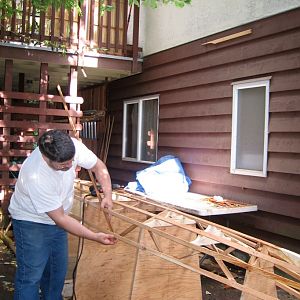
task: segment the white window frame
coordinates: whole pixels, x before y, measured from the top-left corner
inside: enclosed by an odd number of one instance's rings
[[[269,114],[269,103],[270,85],[270,81],[271,77],[263,77],[265,78],[260,78],[242,81],[234,82],[232,83],[233,89],[232,119],[232,125],[231,148],[231,160],[230,173],[234,174],[254,176],[263,177],[267,177],[267,170],[268,148]],[[264,129],[264,142],[263,155],[262,170],[255,170],[243,169],[237,168],[237,143],[238,105],[238,91],[242,89],[256,88],[259,87],[265,87],[265,106]]]
[[[123,107],[123,124],[122,147],[122,160],[143,163],[153,164],[155,161],[145,161],[141,159],[141,140],[143,116],[142,105],[143,102],[149,100],[157,100],[158,102],[158,108],[157,121],[156,119],[157,124],[156,141],[158,141],[158,133],[159,111],[159,95],[155,94],[157,95],[152,95],[143,97],[135,98],[127,100],[124,100]],[[127,126],[126,122],[127,118],[127,106],[130,104],[135,104],[137,103],[138,105],[138,122],[137,145],[137,158],[127,157],[125,156],[127,139]],[[157,160],[158,143],[156,143],[156,160]]]

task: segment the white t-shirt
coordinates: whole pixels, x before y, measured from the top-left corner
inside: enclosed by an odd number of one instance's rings
[[[74,182],[76,175],[75,171],[77,166],[87,169],[94,167],[97,161],[97,156],[82,143],[72,137],[75,147],[75,154],[72,166],[68,171],[57,171],[48,166],[43,158],[38,146],[24,162],[20,170],[17,182],[15,186],[15,190],[11,198],[9,209],[12,218],[19,220],[23,220],[47,224],[54,224],[54,222],[46,213],[62,206],[66,214],[70,211],[73,202]]]

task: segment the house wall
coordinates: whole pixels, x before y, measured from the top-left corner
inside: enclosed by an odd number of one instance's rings
[[[300,0],[266,0],[262,1],[256,0],[221,0],[215,1],[197,0],[193,0],[191,5],[188,5],[181,9],[177,8],[173,5],[160,5],[157,9],[141,6],[140,39],[140,46],[143,47],[143,52],[145,56],[179,45],[244,24],[270,16],[289,10],[300,7]]]
[[[299,249],[300,231],[299,219],[300,213],[300,82],[300,8],[251,23],[146,57],[144,61],[144,73],[111,82],[108,90],[110,111],[115,115],[115,123],[109,152],[108,165],[113,181],[126,183],[135,179],[135,172],[148,166],[121,160],[122,130],[122,116],[123,100],[128,98],[154,94],[160,94],[159,132],[158,143],[160,156],[171,154],[178,156],[182,162],[187,174],[192,180],[191,191],[204,194],[217,195],[259,205],[259,212],[236,215],[228,218],[231,226],[243,226],[245,231],[260,230],[262,236],[267,233],[279,235],[287,239],[277,239],[286,245],[291,241],[290,249]],[[232,119],[232,82],[245,79],[265,77],[272,76],[270,87],[270,106],[268,164],[268,176],[264,178],[230,174],[231,123]],[[208,41],[222,37],[252,28],[252,34],[215,45],[202,45]],[[217,220],[223,222],[222,218]]]

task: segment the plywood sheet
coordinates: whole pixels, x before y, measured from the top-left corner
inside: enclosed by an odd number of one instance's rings
[[[134,280],[133,290],[131,299],[138,300],[162,300],[160,299],[168,300],[179,299],[191,300],[201,299],[201,286],[199,274],[195,273],[157,257],[146,251],[139,250]],[[198,255],[192,255],[192,250],[161,237],[157,237],[158,243],[164,253],[180,258],[187,256],[184,261],[192,266],[198,267],[199,259]],[[159,229],[165,232],[185,239],[192,240],[195,238],[193,233],[171,226],[167,226]],[[142,231],[140,242],[144,245],[155,249],[154,243],[148,231]]]
[[[129,299],[135,264],[136,248],[120,242],[113,246],[105,246],[85,239],[82,254],[78,267],[75,288],[77,299],[84,300],[98,299],[121,300]],[[91,206],[87,206],[85,213],[85,219],[94,229],[98,228],[100,230],[107,226],[103,213]],[[119,232],[124,230],[130,226],[122,220],[114,219],[112,223],[113,228]],[[127,215],[138,220],[144,221],[145,217],[133,212]],[[136,229],[128,234],[131,239],[138,240],[138,230]]]

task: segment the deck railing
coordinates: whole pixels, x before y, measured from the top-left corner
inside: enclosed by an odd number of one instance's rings
[[[0,30],[0,39],[3,41],[16,42],[38,46],[48,46],[65,50],[70,49],[84,51],[91,50],[107,54],[127,56],[127,42],[128,16],[130,16],[130,9],[128,9],[128,0],[84,0],[81,8],[82,12],[80,16],[76,10],[68,10],[63,6],[59,8],[50,7],[45,11],[40,11],[33,6],[31,0],[12,0],[12,6],[18,10],[10,16],[4,11],[0,12],[1,17]],[[101,15],[101,5],[107,5],[113,7],[111,11],[105,11]],[[138,29],[133,27],[133,31]],[[134,37],[134,32],[131,33]]]

